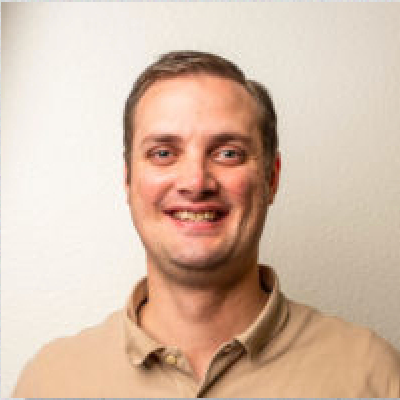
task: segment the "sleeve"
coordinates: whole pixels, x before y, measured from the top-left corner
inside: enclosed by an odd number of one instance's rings
[[[10,397],[17,398],[21,398],[44,397],[42,387],[43,384],[41,367],[36,358],[29,361],[24,368],[21,373],[19,377],[16,385]]]
[[[65,380],[66,376],[66,371],[59,367],[66,361],[61,351],[59,343],[64,343],[59,338],[58,340],[43,346],[37,354],[31,359],[27,363],[20,374],[15,387],[11,395],[14,398],[40,398],[59,397],[58,394],[64,390],[62,384]]]
[[[371,352],[371,361],[373,360],[372,372],[370,376],[370,382],[376,389],[376,397],[400,398],[400,354],[396,348],[386,341],[373,333],[372,336],[373,345],[371,344],[372,351]]]

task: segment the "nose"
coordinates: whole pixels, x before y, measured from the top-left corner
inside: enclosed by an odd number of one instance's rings
[[[201,157],[197,158],[188,158],[185,163],[181,163],[179,174],[177,178],[176,187],[179,194],[192,201],[199,201],[211,197],[217,193],[219,187],[217,178],[211,169],[206,159]]]

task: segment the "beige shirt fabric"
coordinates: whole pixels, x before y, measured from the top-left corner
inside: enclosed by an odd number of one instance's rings
[[[227,343],[222,344],[212,359],[202,382],[197,382],[185,357],[178,348],[167,347],[153,340],[138,325],[137,315],[140,307],[146,300],[147,291],[145,278],[138,283],[124,309],[114,313],[98,326],[84,330],[76,336],[58,339],[45,346],[23,370],[12,397],[287,397],[400,397],[400,354],[386,342],[367,329],[356,326],[334,317],[326,316],[311,308],[289,300],[280,292],[277,276],[270,267],[260,267],[260,276],[263,287],[270,292],[269,300],[259,316],[247,330]]]

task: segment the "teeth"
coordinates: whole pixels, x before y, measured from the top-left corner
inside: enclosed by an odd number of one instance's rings
[[[210,221],[215,219],[217,215],[214,211],[199,212],[183,211],[177,211],[173,213],[173,217],[174,217],[181,220],[202,221],[207,220],[205,221]]]

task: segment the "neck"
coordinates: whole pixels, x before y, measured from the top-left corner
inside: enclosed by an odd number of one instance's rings
[[[246,275],[229,287],[212,286],[199,289],[188,287],[166,280],[164,276],[149,269],[148,280],[148,302],[142,312],[141,323],[144,330],[163,345],[179,347],[188,359],[197,378],[202,378],[214,353],[224,343],[229,341],[236,335],[245,331],[254,320],[266,303],[268,295],[262,290],[259,281],[259,272],[255,262],[247,271]]]

